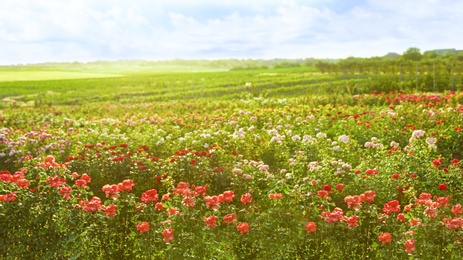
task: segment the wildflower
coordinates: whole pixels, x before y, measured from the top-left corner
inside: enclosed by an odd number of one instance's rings
[[[190,208],[191,208],[195,207],[196,203],[195,204],[196,198],[188,195],[189,196],[185,196],[182,200],[182,204]]]
[[[419,197],[416,201],[417,204],[421,205],[426,204],[430,204],[432,201],[432,195],[429,193],[421,193]]]
[[[112,204],[108,206],[103,206],[104,212],[105,210],[106,217],[112,216],[116,215],[117,211],[117,209],[115,205]]]
[[[365,172],[366,175],[370,176],[378,174],[378,170],[374,169],[367,169]]]
[[[91,178],[87,173],[83,173],[85,174],[82,174],[81,179],[85,180],[87,183],[91,182]]]
[[[12,180],[12,176],[9,171],[5,170],[1,170],[3,171],[0,171],[0,181],[5,182],[6,182],[6,183],[11,181]]]
[[[342,166],[343,169],[346,169],[350,171],[352,170],[352,166],[346,163],[343,163]]]
[[[161,211],[164,209],[163,204],[162,202],[159,202],[155,204],[155,208],[156,210]]]
[[[178,194],[179,195],[186,195],[190,194],[191,191],[189,187],[189,183],[185,182],[179,182],[177,186],[178,187],[174,189],[174,193]]]
[[[83,179],[79,179],[75,181],[75,185],[78,187],[83,188],[85,188],[87,184],[87,181]]]
[[[206,204],[207,208],[210,208],[215,211],[217,210],[221,202],[218,196],[206,196],[205,195],[204,200]]]
[[[432,196],[430,193],[426,193],[424,192],[420,194],[419,199],[422,200],[431,200]]]
[[[108,197],[112,199],[116,199],[119,196],[120,190],[118,185],[109,185],[107,184],[102,187],[102,191],[104,191],[106,195],[106,197]]]
[[[246,193],[247,194],[243,194],[241,197],[241,202],[244,204],[250,203],[252,202],[252,198],[250,193]]]
[[[23,170],[19,170],[21,171],[16,171],[11,177],[11,181],[16,183],[18,180],[25,179],[25,172],[27,171]]]
[[[461,204],[457,204],[453,206],[451,210],[452,214],[455,215],[463,214],[463,209]]]
[[[404,246],[406,247],[405,251],[408,253],[412,253],[412,252],[416,251],[416,241],[412,239],[408,240],[404,242]]]
[[[206,193],[208,185],[204,185],[206,186],[198,186],[194,188],[195,194],[194,192],[194,196],[200,196],[200,195],[204,196]]]
[[[438,189],[442,190],[446,190],[447,189],[447,185],[445,184],[439,184],[438,187]]]
[[[404,213],[399,213],[397,216],[397,220],[401,222],[407,221],[406,220],[406,218]]]
[[[271,199],[276,199],[278,200],[282,198],[282,194],[280,193],[272,194],[274,193],[268,195],[270,196],[267,196]]]
[[[323,188],[323,190],[330,192],[331,190],[331,186],[329,185],[324,185]]]
[[[131,191],[133,186],[134,186],[134,184],[133,180],[129,179],[125,179],[127,180],[123,180],[123,182],[118,184],[120,189],[121,190],[129,192]]]
[[[375,202],[374,201],[375,195],[376,197],[376,192],[373,190],[367,190],[369,191],[365,191],[364,194],[365,200],[371,203]]]
[[[26,190],[29,186],[29,180],[22,178],[20,179],[19,179],[15,181],[16,185],[20,188],[26,188]]]
[[[345,185],[341,183],[337,183],[339,184],[336,184],[335,188],[340,192],[342,192],[344,187],[345,187]]]
[[[112,161],[117,162],[121,162],[124,158],[124,156],[116,156],[112,158]]]
[[[241,170],[243,169],[235,168],[232,170],[232,173],[235,175],[241,175],[243,171]]]
[[[57,177],[59,176],[53,177],[50,176],[47,180],[46,183],[50,185],[52,187],[58,187],[63,186],[61,185],[67,181],[63,178]]]
[[[232,202],[232,201],[235,196],[234,191],[230,190],[231,191],[227,191],[223,192],[223,201],[230,203]]]
[[[137,226],[138,231],[140,231],[140,233],[145,233],[149,231],[150,231],[150,224],[147,222],[140,222]]]
[[[397,212],[396,213],[400,212],[400,202],[397,200],[393,200],[391,201],[390,201],[385,204],[384,203],[383,212],[384,212],[388,215],[393,212]]]
[[[158,200],[158,193],[156,189],[151,189],[144,192],[141,197],[141,200],[146,203],[153,202],[157,202]]]
[[[457,217],[452,219],[450,218],[445,218],[442,220],[442,224],[445,224],[447,228],[453,230],[457,230],[461,228],[463,228],[463,218],[459,217]]]
[[[197,160],[193,159],[191,159],[190,162],[191,165],[194,166],[197,164]]]
[[[101,201],[98,197],[94,197],[89,201],[80,201],[79,203],[82,207],[83,205],[83,210],[86,212],[92,213],[97,211],[100,207],[101,205]]]
[[[175,208],[171,208],[167,210],[167,213],[169,216],[174,215],[179,215],[179,211]]]
[[[372,142],[369,141],[365,143],[364,146],[366,148],[374,147],[376,145]]]
[[[392,235],[390,233],[386,232],[384,233],[383,233],[379,236],[379,240],[382,244],[386,244],[391,243],[392,239]]]
[[[228,214],[223,217],[223,222],[227,224],[233,224],[237,222],[237,215],[235,214]]]
[[[61,188],[59,193],[64,196],[62,197],[65,198],[67,200],[69,200],[71,196],[70,193],[72,190],[72,188],[68,186],[64,186],[62,187]]]
[[[340,137],[339,135],[338,141],[346,144],[349,142],[349,137],[345,135],[341,135]]]
[[[427,207],[424,211],[424,214],[428,217],[433,219],[437,217],[437,208],[434,206],[429,206],[431,207]]]
[[[252,179],[252,175],[248,174],[244,174],[243,173],[242,178],[246,180],[251,180]]]
[[[350,208],[354,208],[354,210],[358,210],[360,205],[362,204],[363,200],[361,196],[356,196],[358,195],[353,196],[349,195],[345,197],[344,200],[347,204],[349,209]]]
[[[409,224],[411,227],[416,226],[421,226],[422,223],[419,221],[419,219],[414,218],[410,220],[409,223]]]
[[[436,144],[437,140],[434,138],[430,137],[426,139],[426,143],[427,143],[429,148],[434,149],[438,148],[437,147]]]
[[[54,156],[50,155],[49,155],[44,159],[45,163],[54,163],[55,161],[55,160]]]
[[[348,227],[357,227],[358,225],[358,217],[354,215],[355,216],[348,217],[344,217],[343,220],[347,222]]]
[[[240,223],[237,227],[237,229],[241,235],[242,234],[249,232],[250,227],[249,224],[250,223],[245,222]]]
[[[328,199],[329,195],[329,192],[325,190],[320,190],[317,192],[317,196],[320,198],[324,199]]]
[[[434,167],[436,167],[436,168],[442,164],[443,160],[442,158],[437,158],[432,161]]]
[[[317,226],[315,222],[309,222],[305,225],[305,229],[307,233],[311,233],[316,232],[317,228]]]
[[[207,227],[216,227],[217,225],[217,218],[215,216],[211,216],[206,218],[204,218],[205,224],[206,222]]]
[[[343,211],[341,208],[335,207],[332,212],[322,212],[321,216],[324,217],[326,222],[329,223],[336,223],[342,220],[344,216],[343,215]]]
[[[169,229],[166,229],[162,232],[163,238],[164,236],[163,241],[167,243],[174,240],[174,230],[171,228],[167,228]]]
[[[65,167],[61,164],[59,164],[55,162],[55,159],[51,154],[44,159],[44,163],[39,163],[37,166],[44,169],[47,169],[51,167]],[[12,156],[16,154],[17,153],[14,149],[10,151],[10,156]],[[46,146],[46,150],[47,149],[51,148],[51,146]]]
[[[3,196],[1,200],[0,201],[8,202],[12,202],[16,201],[17,197],[16,196],[16,192],[12,192],[4,195],[1,196]]]
[[[409,142],[411,142],[416,139],[421,137],[424,136],[425,132],[426,131],[420,130],[416,130],[412,132],[412,135],[410,139],[409,138]]]

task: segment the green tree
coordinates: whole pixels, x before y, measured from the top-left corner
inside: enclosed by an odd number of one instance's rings
[[[316,68],[322,73],[324,73],[328,72],[330,67],[330,63],[328,62],[322,61],[320,60],[315,63]]]
[[[412,48],[409,48],[403,53],[402,58],[405,60],[417,61],[421,60],[422,56],[420,49],[415,47],[410,47]]]
[[[438,55],[436,51],[425,51],[423,54],[423,56],[424,58],[433,59],[438,57]]]

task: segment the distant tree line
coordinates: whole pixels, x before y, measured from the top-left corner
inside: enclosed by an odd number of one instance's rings
[[[250,70],[276,68],[314,67],[317,61],[321,59],[310,58],[300,59],[283,59],[279,58],[271,59],[233,59],[219,59],[215,60],[197,59],[193,60],[185,59],[180,59],[153,61],[143,60],[129,60],[107,61],[77,62],[51,62],[32,64],[21,64],[4,66],[0,66],[0,69],[16,69],[51,70],[100,70],[104,69],[110,71],[128,68],[137,69],[145,71],[179,67],[180,68],[211,69],[234,70]],[[336,60],[324,59],[320,61],[332,62]]]
[[[394,53],[390,53],[382,57],[378,56],[367,58],[349,57],[345,59],[318,59],[314,58],[288,59],[277,58],[273,59],[223,59],[211,60],[201,59],[191,60],[185,59],[163,60],[158,61],[138,60],[102,61],[84,62],[51,62],[35,64],[22,64],[6,66],[0,66],[0,69],[26,69],[49,70],[119,70],[129,68],[147,71],[165,70],[170,68],[201,69],[216,69],[236,71],[245,70],[258,70],[276,68],[283,68],[314,67],[323,73],[374,74],[426,73],[430,71],[447,71],[447,73],[461,73],[463,64],[463,51],[457,51],[454,49],[430,51],[421,52],[419,48],[411,47],[406,50],[402,55]]]
[[[440,74],[445,73],[449,74],[454,73],[463,73],[463,51],[449,51],[441,54],[437,51],[428,51],[421,53],[420,48],[412,47],[405,51],[402,55],[395,54],[391,54],[381,57],[361,58],[351,57],[334,62],[329,62],[320,60],[316,62],[315,66],[320,72],[325,73],[368,74],[412,74],[416,73],[421,74],[436,73]]]

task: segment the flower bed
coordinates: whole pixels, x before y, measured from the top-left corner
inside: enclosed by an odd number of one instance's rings
[[[253,99],[230,101],[124,105],[91,105],[72,107],[13,108],[0,114],[0,249],[2,258],[90,259],[141,258],[179,259],[194,258],[209,259],[324,258],[328,259],[405,258],[409,255],[422,259],[453,258],[463,253],[463,194],[462,171],[463,116],[462,95],[458,93],[436,94],[391,93],[354,96],[322,96],[293,99]]]

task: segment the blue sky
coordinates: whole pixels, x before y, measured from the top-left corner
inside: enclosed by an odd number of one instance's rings
[[[422,51],[443,48],[463,49],[463,20],[461,16],[463,1],[447,0],[284,0],[178,0],[34,0],[0,0],[0,64],[23,64],[27,63],[132,59],[157,60],[176,59],[206,59],[239,58],[267,59],[276,58],[334,58],[382,56],[390,52],[403,53],[408,47],[419,47]]]

